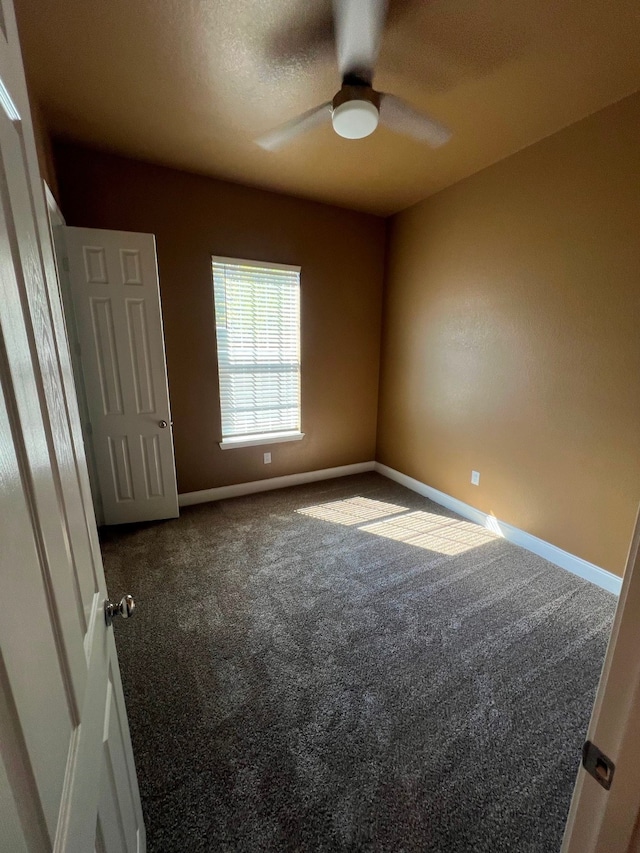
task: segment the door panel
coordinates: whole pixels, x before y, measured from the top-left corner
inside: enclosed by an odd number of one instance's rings
[[[144,851],[145,835],[112,629],[106,627],[103,608],[106,589],[90,496],[79,420],[40,177],[38,171],[13,11],[9,0],[0,0],[7,30],[0,35],[0,81],[14,103],[12,110],[0,104],[0,567],[3,597],[0,619],[0,841],[1,849],[85,853],[101,842],[106,853],[119,849],[97,840],[96,827],[100,819],[100,788],[106,749],[120,759],[113,763],[112,784],[127,820],[123,824],[127,849]],[[117,727],[107,722],[107,709],[118,708]]]
[[[102,412],[105,416],[123,414],[122,393],[119,364],[115,340],[115,333],[111,302],[110,299],[101,299],[93,297],[89,301],[91,312],[92,329],[95,342],[97,368],[100,385],[102,408]]]
[[[116,780],[122,780],[127,779],[127,773],[126,758],[121,747],[122,741],[121,725],[113,693],[112,682],[110,681],[108,691],[103,745],[104,753],[103,772],[101,782],[101,798],[107,793],[116,819],[115,823],[110,825],[113,829],[117,825],[123,848],[132,853],[136,848],[137,823],[129,791],[116,783]]]
[[[625,853],[638,849],[637,825],[640,812],[640,656],[638,652],[638,625],[640,621],[640,514],[639,510],[628,556],[620,595],[598,689],[586,737],[616,765],[610,789],[604,789],[583,766],[579,768],[561,850],[565,853]]]
[[[164,482],[161,458],[160,444],[158,435],[151,436],[141,436],[142,450],[145,477],[146,493],[148,498],[164,496]]]
[[[58,390],[54,391],[56,368],[52,353],[51,328],[44,330],[42,297],[43,279],[35,263],[37,256],[24,268],[22,259],[26,253],[21,236],[21,217],[31,219],[28,206],[20,196],[28,195],[18,129],[0,111],[0,301],[1,307],[0,324],[4,341],[6,406],[15,419],[11,449],[20,461],[23,481],[29,481],[30,489],[24,499],[30,507],[36,523],[34,534],[38,555],[59,560],[59,569],[49,578],[50,593],[58,622],[54,632],[60,634],[65,646],[65,665],[76,694],[82,696],[86,679],[86,662],[82,643],[95,590],[92,557],[88,561],[91,572],[77,573],[74,551],[83,554],[83,542],[74,523],[75,538],[68,536],[65,523],[70,515],[63,510],[64,493],[72,490],[68,434],[55,440],[52,433],[65,428],[60,409],[65,407]],[[25,322],[24,310],[29,311],[29,295],[34,302],[34,313],[39,316],[38,338],[30,320]],[[42,422],[42,406],[47,406],[47,390],[55,413]],[[39,355],[43,359],[45,376],[33,369],[32,358],[36,363]],[[22,172],[23,181],[19,182],[14,174],[11,184],[7,179],[8,172]],[[13,204],[17,194],[18,202],[14,216]],[[69,607],[69,602],[75,602],[75,608]]]
[[[0,760],[0,798],[5,794],[4,799],[0,799],[0,815],[2,815],[2,838],[7,850],[13,853],[29,853],[29,849],[21,828],[20,821],[15,803],[10,797],[10,790],[8,778],[3,762]]]
[[[146,319],[146,311],[144,299],[125,299],[131,358],[133,373],[136,408],[136,414],[154,414],[157,410],[154,393],[151,366],[149,336]]]
[[[177,489],[154,236],[144,234],[69,227],[64,229],[74,313],[82,357],[82,369],[90,419],[105,522],[109,524],[174,517],[178,515]]]
[[[0,540],[2,544],[3,558],[14,570],[9,587],[10,594],[0,622],[0,645],[4,667],[0,681],[6,704],[14,706],[22,726],[24,751],[20,764],[30,766],[48,832],[54,832],[61,801],[67,761],[76,727],[74,708],[68,700],[67,674],[63,669],[56,648],[56,631],[59,627],[49,611],[49,602],[41,579],[38,550],[32,531],[32,520],[23,488],[19,461],[11,442],[3,440],[2,450],[0,506]],[[3,393],[0,397],[0,436],[10,437],[12,432]],[[24,606],[27,601],[29,612],[29,643],[24,642]],[[38,679],[33,679],[33,659],[35,649],[38,656]],[[47,726],[42,725],[42,708],[48,708]]]

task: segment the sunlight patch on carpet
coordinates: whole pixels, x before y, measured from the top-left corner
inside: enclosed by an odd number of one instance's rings
[[[363,531],[447,555],[457,555],[495,540],[499,536],[473,523],[444,518],[427,512],[417,511],[365,525],[359,528]]]
[[[349,499],[298,509],[297,512],[317,519],[347,526],[354,526],[372,520],[407,511],[407,507],[358,496]]]
[[[354,527],[362,531],[446,555],[454,556],[493,541],[502,535],[500,529],[487,529],[475,523],[446,517],[425,511],[410,511],[408,507],[359,496],[348,499],[297,509],[296,512],[318,520]]]

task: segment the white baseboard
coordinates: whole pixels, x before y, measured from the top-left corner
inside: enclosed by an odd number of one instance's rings
[[[314,482],[367,472],[375,470],[375,461],[365,462],[259,480],[255,481],[180,494],[178,498],[179,506],[185,506],[214,501]]]
[[[451,510],[462,516],[483,526],[510,541],[583,578],[618,596],[622,585],[622,578],[535,536],[497,519],[459,500],[376,461],[374,470],[386,477]]]

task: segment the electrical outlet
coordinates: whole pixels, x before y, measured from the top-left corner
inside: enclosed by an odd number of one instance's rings
[[[479,485],[480,479],[480,473],[477,471],[473,471],[472,469],[471,476],[471,484],[475,485]]]
[[[264,464],[270,464],[272,460],[271,456],[271,452],[265,452],[264,455]]]

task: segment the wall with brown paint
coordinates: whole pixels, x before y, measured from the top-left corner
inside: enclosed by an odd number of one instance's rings
[[[30,92],[30,109],[40,171],[42,179],[46,182],[55,198],[58,199],[58,190],[57,177],[54,164],[52,142],[42,110],[37,100]]]
[[[395,216],[390,223],[378,431],[378,460],[610,571],[622,574],[640,494],[640,96],[636,94],[566,129]],[[472,468],[482,473],[479,488],[469,484]]]
[[[62,210],[68,225],[147,232],[156,234],[179,491],[184,492],[371,460],[375,452],[382,286],[385,244],[385,220],[376,217],[101,153],[71,144],[56,143],[55,154]],[[273,445],[271,465],[263,465],[264,446],[221,451],[218,445],[221,437],[211,271],[211,254],[300,265],[302,293],[302,427],[306,435],[303,441]]]

